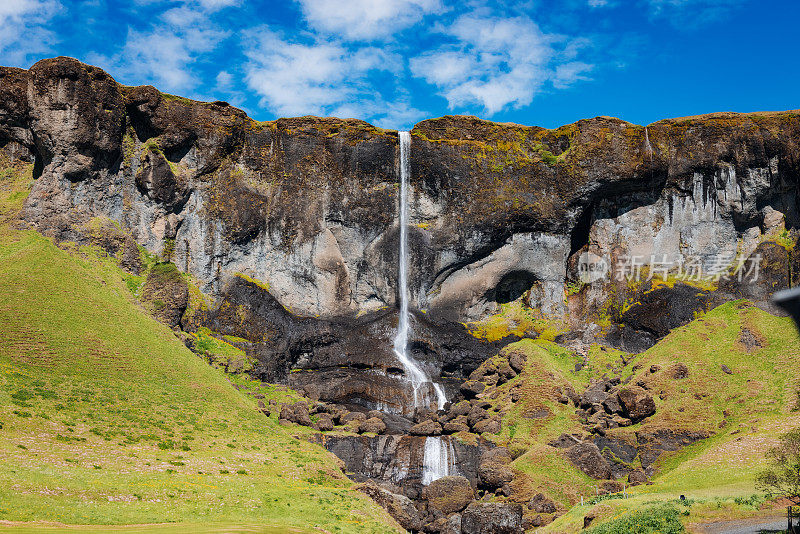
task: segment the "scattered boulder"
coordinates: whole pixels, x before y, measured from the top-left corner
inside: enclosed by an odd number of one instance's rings
[[[569,434],[564,433],[554,440],[550,441],[548,444],[553,447],[558,448],[569,448],[581,442],[576,436]]]
[[[479,421],[472,427],[474,432],[477,434],[481,434],[487,432],[493,434],[498,434],[501,430],[501,422],[499,418],[492,418],[490,419],[486,419]]]
[[[451,434],[461,432],[469,432],[470,428],[466,423],[466,419],[462,416],[452,421],[448,422],[443,425],[443,433],[447,434]]]
[[[467,417],[468,423],[471,426],[475,426],[479,422],[490,417],[488,411],[482,408],[478,408],[476,405],[470,412]]]
[[[352,421],[356,421],[359,425],[367,419],[366,415],[360,412],[348,412],[340,417],[340,424],[346,424]]]
[[[308,406],[303,401],[292,404],[282,403],[280,412],[279,419],[304,426],[310,427],[314,426],[309,414]]]
[[[627,386],[619,390],[617,396],[621,405],[625,412],[632,421],[636,422],[654,414],[656,410],[655,403],[653,397],[642,388],[637,386]]]
[[[608,461],[603,457],[595,443],[583,442],[573,446],[566,450],[566,457],[579,469],[591,477],[597,479],[607,479],[611,477],[611,467]]]
[[[387,427],[383,420],[377,417],[372,417],[360,423],[359,428],[359,433],[368,433],[381,434],[385,432]]]
[[[517,373],[521,373],[523,369],[527,359],[527,355],[518,351],[514,351],[509,354],[509,364],[512,369]]]
[[[479,487],[491,490],[502,487],[514,479],[514,473],[510,465],[512,459],[508,450],[502,447],[498,447],[485,452],[482,456],[480,464],[478,468],[478,477]]]
[[[474,398],[481,393],[486,389],[486,385],[484,383],[473,380],[468,380],[462,384],[460,388],[460,392],[464,395],[465,398],[470,399]]]
[[[493,502],[472,502],[463,512],[461,518],[462,534],[523,534],[524,530],[522,526],[523,510],[522,505],[517,503]]]
[[[472,408],[472,404],[468,401],[461,401],[451,407],[449,415],[453,417],[464,416],[468,415]]]
[[[733,373],[732,371],[727,365],[723,364],[722,363],[721,368],[722,372],[726,374],[730,375]]]
[[[409,431],[410,435],[427,436],[439,436],[442,432],[442,427],[438,422],[431,420],[426,420],[412,426]]]
[[[357,486],[356,489],[367,495],[382,507],[405,529],[411,531],[419,531],[422,527],[422,521],[419,512],[412,502],[408,497],[394,493],[382,488],[372,481],[369,481]]]
[[[646,484],[648,480],[648,477],[643,469],[635,469],[628,474],[628,484],[632,486]]]
[[[551,499],[547,498],[544,494],[538,492],[528,503],[528,508],[533,511],[539,513],[544,513],[548,514],[557,512],[557,508],[555,502]]]
[[[468,504],[474,500],[474,492],[470,484],[469,480],[461,476],[447,476],[436,480],[427,486],[422,491],[422,498],[427,501],[428,511],[435,510],[443,514],[448,515],[452,513],[462,511]]]
[[[322,413],[317,416],[317,421],[315,425],[316,430],[321,431],[330,431],[334,429],[334,425],[332,416],[326,413]]]

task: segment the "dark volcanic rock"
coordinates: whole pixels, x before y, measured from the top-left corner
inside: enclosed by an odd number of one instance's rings
[[[577,467],[582,471],[591,477],[597,479],[607,479],[611,477],[611,467],[607,460],[603,457],[598,448],[594,443],[583,442],[573,446],[566,450],[566,457]]]
[[[370,481],[357,485],[356,489],[367,495],[389,512],[389,514],[405,529],[412,531],[419,531],[422,526],[422,522],[419,512],[412,502],[408,497],[391,492]]]
[[[425,436],[436,436],[440,435],[442,431],[442,427],[438,422],[431,420],[426,420],[422,422],[412,426],[409,431],[410,435]]]
[[[470,502],[474,500],[474,492],[470,483],[465,477],[459,476],[447,476],[436,480],[422,490],[422,498],[427,502],[428,510],[435,510],[447,515],[463,510]]]
[[[655,402],[650,394],[640,387],[636,386],[627,386],[619,390],[617,394],[619,401],[629,418],[634,422],[636,422],[654,414],[656,410]]]
[[[522,505],[514,503],[480,503],[476,502],[469,505],[462,514],[461,524],[463,534],[523,534],[522,521],[523,510]]]
[[[647,292],[622,315],[622,321],[626,327],[652,334],[656,339],[662,338],[673,329],[688,323],[695,318],[697,312],[706,310],[709,305],[707,293],[687,284],[678,282],[672,287],[659,287]]]

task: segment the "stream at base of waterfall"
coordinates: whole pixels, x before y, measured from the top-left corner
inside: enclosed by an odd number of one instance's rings
[[[393,349],[413,390],[414,408],[429,406],[433,392],[437,409],[442,410],[447,401],[445,393],[441,385],[434,382],[408,352],[408,344],[410,329],[410,319],[408,285],[408,192],[409,186],[411,138],[409,132],[399,132],[400,160],[399,247],[398,284],[399,317],[397,334],[394,339]],[[454,453],[449,438],[429,437],[425,440],[423,465],[422,482],[425,486],[442,477],[447,476],[454,471]]]

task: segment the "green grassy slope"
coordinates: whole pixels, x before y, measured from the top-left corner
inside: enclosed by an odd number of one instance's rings
[[[186,349],[170,330],[146,315],[130,292],[114,260],[92,250],[60,246],[34,232],[13,230],[8,222],[25,197],[29,180],[24,169],[0,173],[0,400],[0,521],[51,521],[72,524],[131,524],[177,522],[188,524],[267,525],[280,530],[347,532],[389,532],[397,527],[379,506],[352,490],[352,483],[341,474],[337,459],[322,449],[295,438],[275,421],[257,412],[254,400],[233,388],[225,375]]]
[[[658,470],[652,484],[629,489],[632,498],[576,507],[547,527],[546,532],[577,532],[583,527],[583,516],[592,511],[600,521],[622,517],[661,502],[675,502],[681,494],[689,498],[689,506],[679,506],[683,523],[772,512],[760,509],[765,497],[756,495],[755,476],[765,467],[764,451],[776,444],[778,435],[800,425],[800,415],[797,411],[798,378],[800,374],[800,339],[790,319],[773,316],[740,300],[719,306],[700,318],[674,331],[649,350],[633,358],[621,371],[633,374],[633,382],[644,380],[654,395],[658,412],[642,423],[623,429],[615,429],[608,434],[624,436],[639,430],[670,428],[708,431],[712,436],[674,453],[663,455],[655,464]],[[689,369],[689,377],[679,380],[668,378],[667,368],[680,362]],[[732,371],[729,375],[721,369],[724,364]],[[654,374],[650,366],[659,368]]]

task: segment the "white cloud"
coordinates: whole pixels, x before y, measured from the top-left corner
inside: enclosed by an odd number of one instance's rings
[[[121,50],[112,57],[92,54],[86,59],[105,67],[128,82],[137,84],[151,83],[166,91],[188,91],[197,86],[200,81],[193,71],[192,65],[203,54],[213,51],[230,34],[214,24],[202,7],[190,7],[185,5],[167,10],[159,16],[155,25],[146,31],[141,31],[129,28],[125,42]]]
[[[56,39],[54,34],[46,26],[61,8],[60,2],[53,0],[0,0],[0,63],[7,65],[17,65],[27,67],[31,56],[48,53]]]
[[[370,116],[370,105],[382,100],[382,96],[368,76],[383,72],[396,72],[402,68],[402,59],[392,53],[378,48],[370,47],[351,49],[337,42],[317,39],[307,44],[288,41],[266,27],[250,32],[249,37],[257,43],[245,52],[250,61],[245,68],[247,86],[262,97],[262,105],[279,115],[332,114],[352,114],[356,116]]]
[[[610,3],[609,2],[608,0],[588,0],[588,5],[593,8],[606,6]]]
[[[679,27],[694,28],[719,19],[730,13],[734,9],[742,5],[745,0],[646,0],[653,17],[664,17],[668,19],[675,25]]]
[[[413,74],[436,86],[447,100],[451,109],[479,104],[491,115],[507,107],[518,108],[530,104],[534,96],[550,80],[555,88],[563,88],[577,81],[587,79],[585,75],[593,67],[587,63],[571,61],[587,43],[583,40],[570,40],[563,36],[543,33],[533,21],[526,17],[504,18],[484,17],[472,14],[461,16],[450,26],[443,29],[444,33],[455,39],[454,43],[411,59],[410,67]]]
[[[350,40],[370,40],[387,38],[399,31],[407,28],[418,22],[427,14],[440,12],[442,8],[441,0],[349,0],[345,3],[340,0],[297,0],[300,4],[305,18],[313,29]]]

